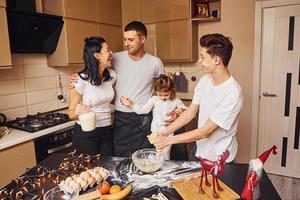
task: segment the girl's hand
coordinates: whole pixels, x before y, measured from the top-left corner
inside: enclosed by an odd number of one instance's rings
[[[69,78],[68,83],[68,87],[69,89],[73,89],[74,88],[74,84],[78,81],[79,77],[80,76],[76,73],[72,74]]]
[[[122,96],[120,99],[121,104],[131,108],[132,106],[133,108],[133,103],[130,101],[131,100],[126,97]]]
[[[91,110],[91,106],[87,106],[82,104],[77,104],[75,110],[75,114],[77,115],[81,115],[81,114],[89,112]]]

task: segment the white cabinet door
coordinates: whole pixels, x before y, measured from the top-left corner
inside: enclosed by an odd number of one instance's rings
[[[263,11],[262,36],[261,74],[260,81],[259,125],[258,132],[258,153],[263,152],[274,144],[278,145],[278,154],[275,156],[270,156],[265,166],[266,171],[271,173],[300,178],[300,138],[299,140],[300,132],[300,66],[300,5],[287,6],[270,8],[265,8]]]

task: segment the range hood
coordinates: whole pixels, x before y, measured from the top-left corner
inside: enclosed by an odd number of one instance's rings
[[[7,17],[9,34],[10,45],[11,53],[19,53],[23,54],[28,53],[45,54],[49,54],[53,53],[56,49],[57,45],[63,25],[63,21],[61,16],[58,16],[41,13],[38,13],[34,11],[22,10],[11,8],[6,8]]]

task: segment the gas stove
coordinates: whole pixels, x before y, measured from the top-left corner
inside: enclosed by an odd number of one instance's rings
[[[5,124],[9,127],[29,132],[33,133],[34,132],[54,126],[60,124],[70,121],[70,120],[67,114],[51,111],[52,112],[38,113],[34,115],[28,115],[25,117],[19,118],[18,116],[15,120],[9,121]]]

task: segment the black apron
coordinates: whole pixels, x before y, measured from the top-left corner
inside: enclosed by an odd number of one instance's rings
[[[154,148],[154,146],[149,143],[147,136],[151,134],[152,113],[139,115],[135,113],[129,113],[125,112],[115,111],[115,115],[113,127],[113,138],[114,156],[130,157],[133,152],[139,149],[148,148]]]

